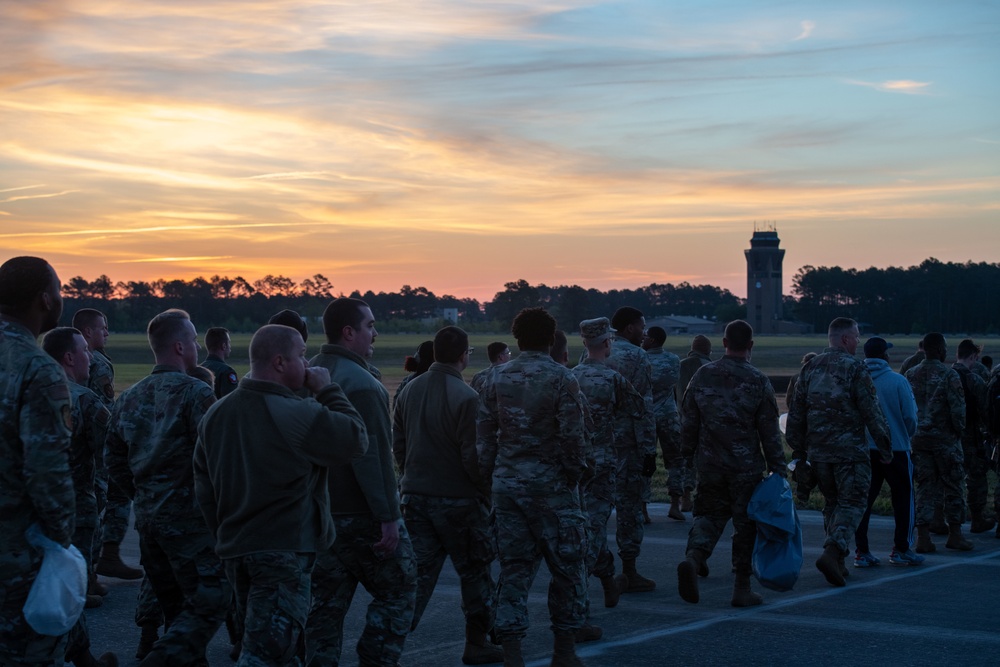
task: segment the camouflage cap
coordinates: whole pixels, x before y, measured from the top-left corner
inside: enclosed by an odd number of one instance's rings
[[[611,328],[611,324],[609,319],[605,317],[585,320],[580,322],[581,337],[590,342],[600,342],[616,333],[615,329]]]

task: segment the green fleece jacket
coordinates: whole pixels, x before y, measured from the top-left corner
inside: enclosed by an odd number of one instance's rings
[[[193,458],[196,496],[209,529],[216,535],[218,556],[223,559],[270,551],[315,552],[328,549],[335,539],[328,488],[328,467],[355,459],[366,451],[368,440],[362,419],[335,383],[322,388],[316,399],[300,397],[279,384],[244,378],[236,390],[210,408],[198,426],[198,437]]]
[[[382,524],[401,519],[399,497],[391,450],[392,439],[388,392],[371,370],[365,359],[342,346],[334,344],[323,344],[320,353],[311,360],[311,365],[325,367],[330,371],[331,379],[342,387],[348,399],[362,417],[368,433],[369,447],[364,456],[353,460],[350,464],[331,467],[329,477],[332,515],[370,514]]]

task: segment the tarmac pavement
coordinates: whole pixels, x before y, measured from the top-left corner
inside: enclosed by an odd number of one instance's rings
[[[616,609],[604,609],[600,582],[591,578],[592,622],[605,630],[602,640],[577,646],[587,666],[793,665],[797,667],[836,665],[1000,665],[1000,541],[990,532],[968,536],[976,547],[970,553],[944,549],[944,537],[934,536],[938,549],[921,566],[897,567],[888,564],[893,528],[892,517],[872,516],[869,534],[874,554],[883,560],[881,566],[851,570],[846,587],[831,587],[813,565],[823,550],[822,514],[816,511],[800,511],[806,559],[798,582],[792,592],[776,593],[753,582],[753,589],[764,596],[764,605],[738,610],[729,605],[732,589],[729,528],[709,561],[710,577],[699,580],[701,602],[686,604],[677,593],[676,565],[682,560],[692,517],[681,523],[668,518],[666,504],[649,505],[653,523],[647,526],[638,571],[657,582],[657,589],[649,593],[623,595]],[[448,562],[419,628],[409,638],[400,664],[406,667],[448,667],[461,664],[464,633],[458,578]],[[94,652],[117,651],[122,665],[132,665],[140,633],[132,620],[139,583],[100,578],[111,589],[102,607],[86,611]],[[546,600],[549,576],[543,563],[528,600],[532,626],[523,644],[525,659],[530,666],[549,665],[552,643]],[[353,645],[361,631],[369,595],[359,587],[345,626],[344,665],[357,665]],[[208,649],[211,667],[230,666],[228,635],[222,627]],[[138,564],[138,540],[131,529],[121,550],[129,564]],[[608,537],[614,550],[614,515]]]

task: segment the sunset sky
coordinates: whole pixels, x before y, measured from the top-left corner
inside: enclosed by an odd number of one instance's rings
[[[115,281],[239,274],[251,281],[271,272],[299,280],[322,272],[340,293],[423,285],[435,293],[489,299],[512,279],[610,289],[680,281],[719,285],[746,296],[744,255],[756,222],[775,222],[785,250],[785,291],[801,265],[910,266],[932,256],[944,261],[1000,261],[1000,2],[778,2],[362,0],[168,0],[0,1],[0,260],[25,253],[49,258],[63,279],[107,275]]]

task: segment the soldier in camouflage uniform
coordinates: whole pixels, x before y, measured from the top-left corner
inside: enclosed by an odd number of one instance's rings
[[[702,366],[712,361],[710,356],[712,347],[710,339],[703,335],[699,334],[692,339],[691,348],[685,358],[680,363],[679,376],[677,386],[678,399],[683,399],[683,394],[695,372]]]
[[[916,549],[917,553],[928,553],[937,550],[930,537],[930,525],[936,500],[944,496],[944,514],[949,526],[948,548],[967,550],[972,549],[972,544],[962,536],[961,527],[964,517],[964,472],[961,439],[966,419],[966,402],[959,373],[943,364],[947,354],[946,340],[942,334],[934,332],[926,335],[922,341],[926,359],[907,372],[906,377],[912,387],[918,410],[917,431],[911,440],[916,491],[916,523],[918,534]]]
[[[640,346],[645,328],[644,315],[635,308],[623,307],[617,310],[611,320],[611,324],[617,331],[607,365],[622,374],[644,399],[644,409],[639,420],[623,414],[617,416],[615,422],[615,445],[617,449],[616,498],[617,543],[623,571],[618,577],[619,588],[624,593],[653,591],[656,583],[636,572],[636,560],[639,556],[644,532],[642,512],[643,491],[656,468],[656,425],[653,407],[652,370],[648,356]]]
[[[356,648],[362,666],[380,665],[388,667],[397,665],[414,616],[417,569],[412,544],[401,516],[396,476],[393,469],[391,424],[388,392],[375,375],[369,362],[377,332],[374,317],[368,304],[358,299],[340,298],[330,302],[324,313],[323,326],[328,341],[310,364],[329,369],[332,381],[340,385],[366,425],[369,445],[365,455],[349,464],[332,466],[329,473],[332,514],[337,537],[330,551],[318,553],[312,586],[314,602],[307,629],[307,656],[314,667],[340,664],[343,641],[343,623],[359,582],[373,597],[366,616],[366,624]]]
[[[511,352],[507,343],[496,341],[490,343],[487,347],[487,354],[490,362],[490,366],[476,373],[470,381],[470,385],[478,394],[481,390],[495,367],[508,362],[511,358]]]
[[[143,570],[126,565],[121,559],[120,546],[128,529],[131,507],[131,501],[121,488],[109,480],[106,467],[100,457],[96,475],[98,512],[102,514],[101,534],[97,537],[103,544],[95,570],[99,575],[129,580],[143,578]],[[89,347],[91,358],[87,387],[100,397],[109,412],[115,401],[114,367],[105,350],[109,334],[106,316],[99,310],[84,307],[75,313],[72,320],[72,326],[81,332]],[[107,589],[93,580],[90,588],[106,595]]]
[[[662,348],[668,335],[662,327],[648,327],[641,346],[647,353],[652,369],[652,390],[656,430],[668,476],[668,492],[672,500],[668,516],[679,521],[686,520],[682,510],[682,496],[685,504],[690,503],[695,480],[689,470],[690,466],[680,457],[680,418],[676,398],[676,394],[680,371],[680,360],[678,356]]]
[[[519,356],[498,368],[481,395],[477,424],[477,447],[483,477],[491,478],[502,581],[495,633],[503,643],[505,667],[524,667],[520,644],[528,629],[527,597],[539,565],[543,558],[551,574],[548,603],[555,643],[552,665],[580,665],[575,653],[575,634],[584,625],[586,594],[586,520],[581,507],[578,485],[586,469],[584,410],[576,377],[549,356],[556,328],[555,320],[542,308],[526,308],[516,316],[511,329],[520,350]]]
[[[871,462],[865,428],[870,432],[883,463],[891,463],[892,455],[889,428],[876,397],[874,385],[868,370],[860,360],[854,358],[860,336],[856,321],[847,318],[835,318],[828,328],[828,347],[803,368],[790,406],[786,427],[786,439],[797,461],[796,476],[813,472],[825,501],[824,520],[826,535],[823,554],[815,564],[831,585],[844,586],[847,569],[844,564],[850,543],[866,510],[871,478]]]
[[[971,520],[970,531],[975,534],[991,530],[996,523],[994,518],[985,516],[988,494],[988,460],[986,427],[987,409],[987,383],[973,367],[978,364],[981,348],[970,339],[964,339],[958,344],[957,359],[952,368],[957,371],[962,382],[966,405],[966,421],[962,436],[963,459],[966,476],[968,508]]]
[[[461,379],[469,358],[468,335],[459,327],[447,326],[438,331],[433,342],[433,362],[427,371],[410,382],[397,398],[393,417],[393,454],[401,474],[402,511],[412,540],[418,568],[416,604],[412,627],[415,630],[432,594],[445,561],[449,556],[460,578],[466,640],[462,660],[466,664],[488,664],[504,660],[501,648],[488,644],[487,637],[495,622],[497,587],[490,570],[495,557],[489,518],[490,484],[480,473],[476,448],[476,417],[480,396]]]
[[[680,596],[687,602],[699,602],[698,577],[707,575],[707,562],[730,519],[733,524],[732,563],[735,579],[731,604],[735,607],[759,605],[763,599],[750,588],[751,558],[756,535],[756,523],[747,516],[747,505],[765,470],[785,476],[785,461],[778,421],[777,404],[769,378],[749,363],[753,342],[753,330],[746,321],[736,320],[727,325],[723,340],[725,357],[702,367],[688,385],[683,402],[682,455],[693,458],[698,478],[694,510],[694,524],[689,532],[685,560],[678,565],[678,584]]]
[[[367,437],[363,422],[338,385],[331,383],[326,368],[307,368],[305,343],[295,329],[281,325],[266,325],[256,332],[250,345],[251,373],[229,397],[213,406],[199,424],[194,459],[195,489],[204,518],[217,538],[216,550],[235,589],[240,625],[244,627],[239,666],[303,666],[305,658],[305,628],[311,606],[311,573],[317,552],[329,549],[335,537],[329,505],[328,467],[362,455],[367,447]],[[304,388],[317,398],[302,398],[295,394]]]
[[[205,337],[205,344],[208,354],[202,366],[212,372],[214,379],[213,390],[217,398],[222,398],[235,390],[238,385],[238,378],[234,369],[226,363],[226,359],[231,355],[231,336],[227,329],[220,327],[212,327],[207,330]]]
[[[105,460],[112,479],[133,498],[143,566],[162,609],[167,630],[143,660],[142,665],[205,664],[205,647],[224,619],[233,594],[215,550],[216,539],[207,526],[195,498],[192,461],[198,424],[215,399],[212,389],[186,372],[197,364],[199,348],[195,327],[183,310],[168,310],[151,319],[146,332],[157,364],[151,374],[124,392],[115,403],[107,437]]]
[[[43,560],[41,552],[28,544],[24,531],[36,523],[47,537],[67,547],[73,535],[75,512],[74,489],[68,454],[71,442],[72,412],[66,378],[59,364],[37,346],[36,336],[55,327],[63,310],[59,279],[50,265],[38,257],[15,257],[0,265],[0,452],[0,635],[0,665],[57,666],[66,660],[81,666],[118,665],[117,658],[108,652],[97,662],[91,654],[83,615],[68,636],[39,635],[27,623],[21,611]]]
[[[644,407],[643,398],[621,374],[605,365],[612,350],[612,337],[615,331],[606,317],[581,321],[580,329],[587,356],[572,370],[580,385],[580,391],[586,398],[592,425],[588,455],[589,476],[582,484],[583,503],[588,517],[587,541],[588,545],[587,561],[588,573],[600,579],[604,594],[605,607],[615,607],[619,600],[620,591],[615,576],[614,559],[607,545],[607,523],[614,505],[615,481],[618,464],[614,438],[615,417],[620,413],[640,420]],[[590,607],[588,598],[587,609],[588,620]]]
[[[69,454],[75,492],[76,510],[76,522],[73,541],[85,559],[89,577],[93,574],[98,516],[95,482],[98,457],[102,463],[104,445],[110,413],[98,396],[85,386],[89,375],[90,356],[85,339],[77,329],[69,327],[58,327],[45,334],[42,345],[46,353],[58,362],[67,376],[72,406],[72,436]],[[100,606],[102,599],[100,595],[88,593],[86,605],[90,608]]]

